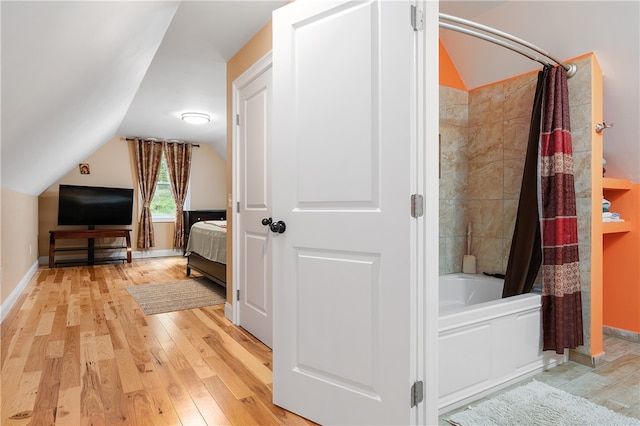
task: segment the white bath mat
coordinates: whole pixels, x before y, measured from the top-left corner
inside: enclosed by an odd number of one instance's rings
[[[595,404],[585,399],[568,393],[540,382],[533,381],[527,384],[497,396],[465,411],[457,413],[446,419],[450,424],[464,426],[497,426],[504,425],[533,426],[571,426],[597,426],[640,425],[640,420],[627,417]]]

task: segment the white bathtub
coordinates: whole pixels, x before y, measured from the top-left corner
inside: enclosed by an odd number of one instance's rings
[[[566,357],[551,351],[542,352],[541,317],[541,298],[539,294],[532,293],[501,299],[503,280],[478,274],[452,274],[440,276],[439,290],[440,298],[439,325],[439,410],[441,414],[466,404],[485,395],[564,361]]]

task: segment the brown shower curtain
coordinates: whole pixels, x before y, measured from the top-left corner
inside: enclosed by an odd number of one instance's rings
[[[508,297],[531,292],[542,261],[542,257],[537,189],[538,172],[537,165],[544,88],[550,68],[546,68],[539,72],[530,125],[529,135],[519,201],[514,232],[512,238],[502,297]]]
[[[583,343],[583,338],[576,207],[566,70],[561,67],[546,67],[539,74],[532,116],[528,147],[515,229],[505,279],[503,297],[530,292],[542,262],[542,285],[543,349],[564,353],[564,348],[575,348]]]
[[[164,151],[170,183],[174,200],[176,205],[176,214],[173,244],[173,248],[183,248],[184,242],[183,209],[188,188],[192,153],[192,144],[188,143],[169,142],[165,142],[164,147]]]

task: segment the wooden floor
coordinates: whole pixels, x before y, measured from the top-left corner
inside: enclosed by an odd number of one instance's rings
[[[91,267],[39,268],[19,303],[2,324],[0,347],[2,371],[0,424],[5,425],[85,425],[118,424],[140,425],[313,424],[272,404],[271,351],[244,330],[234,326],[225,318],[223,305],[147,316],[126,290],[127,286],[185,279],[185,259],[178,257],[157,259],[135,260],[132,264],[102,265]]]
[[[272,404],[271,351],[242,329],[234,326],[224,316],[223,305],[147,316],[126,290],[127,286],[185,279],[185,260],[180,257],[136,260],[131,264],[104,265],[91,267],[39,268],[17,306],[2,323],[0,341],[2,367],[0,425],[96,425],[107,424],[138,425],[313,424]],[[569,362],[534,377],[539,380],[629,416],[640,418],[640,344],[606,336],[605,341],[606,363],[596,369]],[[439,424],[446,424],[444,415],[439,418]]]

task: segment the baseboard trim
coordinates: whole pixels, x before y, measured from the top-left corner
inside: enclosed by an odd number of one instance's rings
[[[575,350],[571,349],[569,352],[569,360],[591,367],[595,368],[600,366],[604,364],[605,360],[605,355],[604,353],[596,355],[591,355],[583,354]]]
[[[182,249],[165,249],[163,250],[154,250],[132,251],[132,259],[139,259],[163,257],[184,256]],[[68,255],[57,255],[55,260],[66,261],[81,261],[87,258],[86,254],[70,254]],[[117,258],[122,258],[123,254],[120,252],[115,252],[99,256],[104,259]],[[49,261],[48,256],[41,256],[38,260],[39,265],[48,265]]]
[[[233,318],[233,306],[231,303],[227,302],[225,302],[224,310],[225,312],[225,317],[230,321],[233,323],[234,322]]]
[[[603,326],[603,334],[616,337],[621,339],[630,341],[636,343],[640,343],[640,333],[635,332],[611,327],[607,326]]]
[[[8,316],[11,310],[15,305],[19,298],[26,288],[37,270],[40,263],[36,260],[18,284],[10,294],[0,306],[0,324]]]
[[[132,254],[132,258],[147,258],[164,257],[183,256],[184,254],[182,249],[167,249],[163,250],[155,250],[133,251]]]

